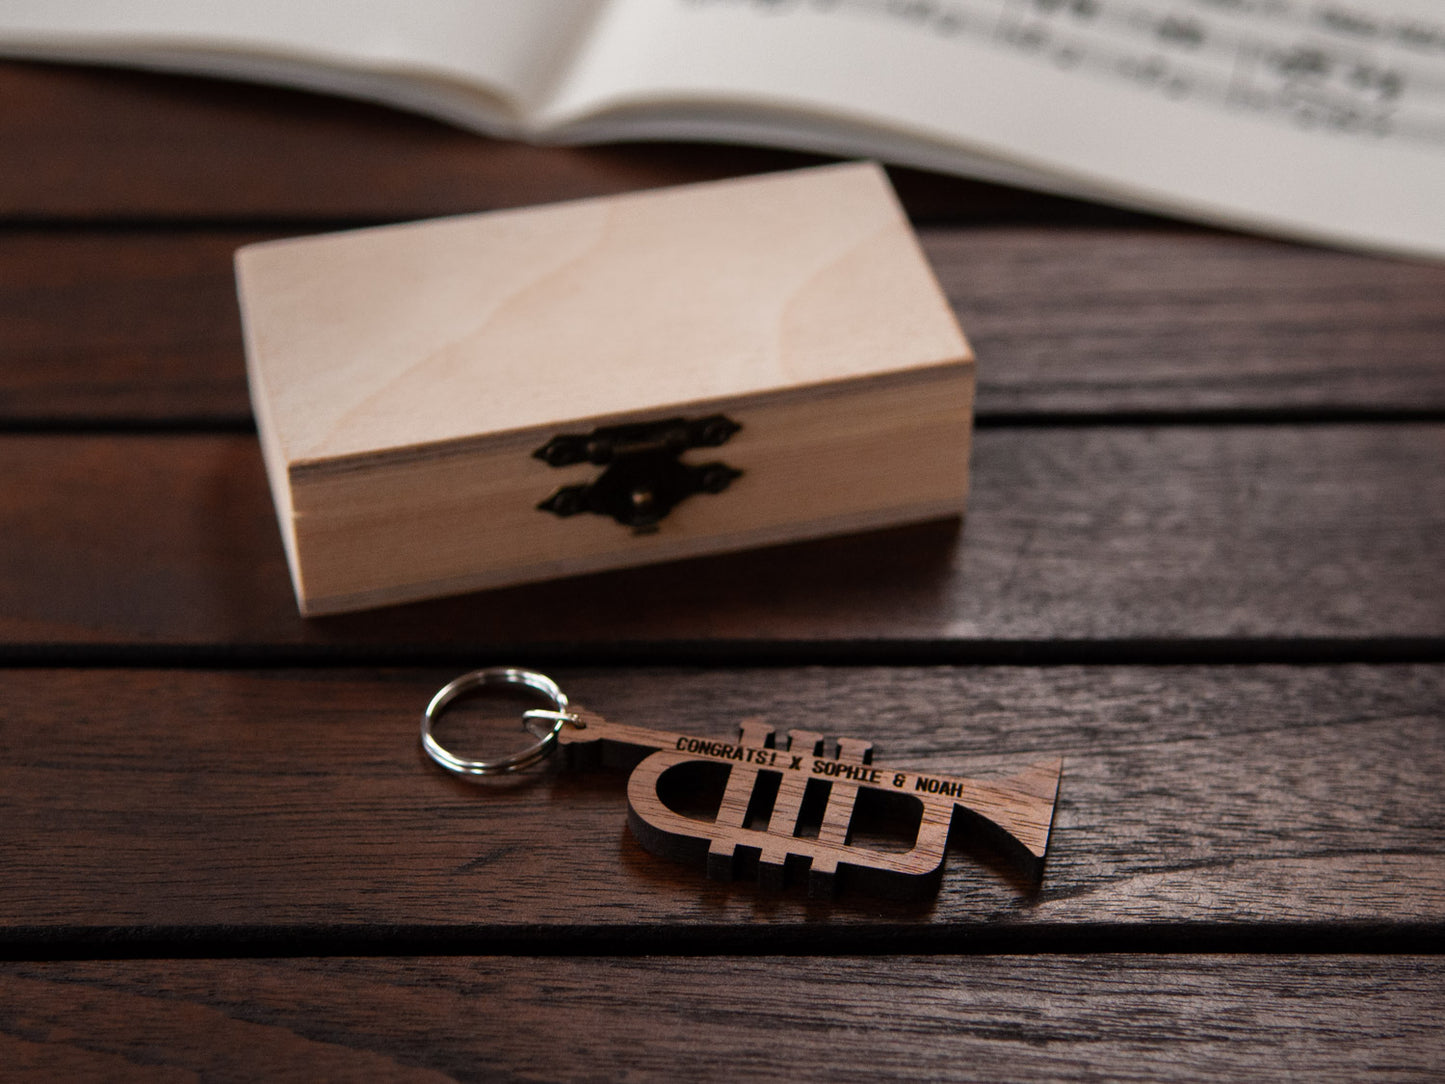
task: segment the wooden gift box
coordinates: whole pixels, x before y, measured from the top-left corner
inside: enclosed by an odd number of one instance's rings
[[[319,614],[958,514],[966,497],[973,386],[973,357],[881,169],[862,163],[251,245],[235,256],[250,383],[264,456],[301,611]]]

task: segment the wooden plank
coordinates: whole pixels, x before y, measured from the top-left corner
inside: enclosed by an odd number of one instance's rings
[[[248,426],[251,419],[231,258],[235,248],[257,235],[224,233],[79,233],[21,230],[0,237],[0,422],[70,423],[119,420],[152,423],[203,422]]]
[[[923,246],[980,358],[977,408],[984,417],[1003,413],[1234,410],[1401,411],[1445,408],[1445,366],[1440,365],[1438,344],[1445,336],[1445,269],[1225,236],[1181,231],[933,227],[922,230]],[[234,248],[272,235],[252,231],[116,232],[18,230],[0,239],[0,422],[215,420],[240,426],[250,419],[231,259]]]
[[[1445,966],[1438,957],[1028,956],[758,959],[327,959],[15,964],[0,965],[0,1055],[11,1072],[108,1078],[224,1077],[414,1079],[627,1079],[876,1081],[881,1079],[1096,1080],[1201,1080],[1297,1077],[1326,1081],[1437,1079],[1445,1064],[1439,1017],[1445,1006]]]
[[[821,156],[771,149],[689,144],[627,144],[587,148],[547,148],[484,138],[437,122],[375,105],[272,87],[104,68],[0,62],[0,141],[7,149],[6,161],[26,168],[0,169],[0,219],[134,220],[139,219],[393,219],[468,212],[792,168],[830,160]],[[1086,203],[901,168],[892,172],[905,204],[914,215],[955,220],[1148,221],[1147,216],[1109,211]]]
[[[298,617],[255,439],[247,436],[73,437],[12,436],[0,439],[0,511],[9,527],[0,541],[0,640],[13,645],[113,644],[254,645],[315,649],[444,650],[451,657],[515,656],[528,648],[605,651],[631,644],[685,656],[691,645],[774,643],[1073,641],[1238,638],[1440,637],[1445,625],[1438,540],[1445,529],[1445,426],[1387,426],[1110,428],[982,430],[976,434],[970,513],[961,530],[954,521],[575,579],[334,618],[305,620]]]
[[[10,952],[165,951],[184,945],[222,953],[326,945],[378,951],[400,942],[475,951],[615,947],[644,952],[710,949],[1013,948],[1175,947],[1184,935],[1229,948],[1277,944],[1285,936],[1334,936],[1342,946],[1396,929],[1396,941],[1445,924],[1445,852],[1441,840],[1445,666],[1334,667],[561,670],[552,674],[576,702],[620,722],[728,740],[744,718],[875,741],[874,764],[969,777],[1061,754],[1064,774],[1041,887],[978,839],[951,846],[936,901],[896,902],[845,891],[831,904],[809,899],[801,883],[778,893],[753,883],[708,881],[700,869],[648,855],[626,830],[626,772],[546,767],[539,773],[475,785],[440,770],[418,747],[419,710],[451,672],[7,670],[0,713],[1,939]],[[517,707],[507,704],[443,736],[462,755],[493,756],[516,743]]]
[[[937,228],[923,231],[925,248],[979,357],[979,412],[984,413],[1237,410],[1344,411],[1439,409],[1445,405],[1445,373],[1439,344],[1445,337],[1445,266],[1368,257],[1221,234],[1153,231]]]

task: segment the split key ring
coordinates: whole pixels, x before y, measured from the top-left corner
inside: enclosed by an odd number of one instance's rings
[[[441,766],[461,776],[485,776],[522,770],[543,760],[555,750],[559,734],[565,725],[577,722],[577,716],[568,712],[569,699],[552,679],[541,673],[523,669],[497,667],[473,671],[451,681],[435,694],[421,716],[421,742],[428,755]],[[519,685],[537,692],[551,702],[553,709],[528,711],[523,714],[523,729],[534,735],[537,740],[519,751],[491,760],[471,759],[458,756],[445,749],[434,737],[432,728],[451,703],[464,694],[477,689],[510,685]],[[528,724],[534,722],[548,723],[546,729],[533,730]]]

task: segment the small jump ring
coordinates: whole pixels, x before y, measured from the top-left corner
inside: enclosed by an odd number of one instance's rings
[[[421,716],[421,741],[426,752],[435,762],[450,771],[463,776],[482,776],[517,771],[538,763],[554,750],[561,729],[576,718],[567,712],[568,699],[555,682],[544,674],[528,670],[498,667],[473,671],[450,682],[435,694]],[[454,699],[474,689],[505,685],[520,685],[538,692],[552,703],[553,712],[528,712],[522,717],[527,720],[544,719],[551,725],[531,731],[524,721],[523,728],[538,737],[534,743],[517,752],[492,760],[476,760],[459,757],[442,747],[432,735],[432,726]]]

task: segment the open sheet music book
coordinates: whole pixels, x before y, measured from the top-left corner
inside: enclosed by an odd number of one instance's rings
[[[1436,258],[1445,257],[1445,5],[1438,0],[485,0],[352,0],[260,0],[219,5],[173,0],[0,0],[0,54],[130,64],[273,81],[378,100],[496,135],[562,142],[671,138],[753,142],[874,157],[1295,238]]]

